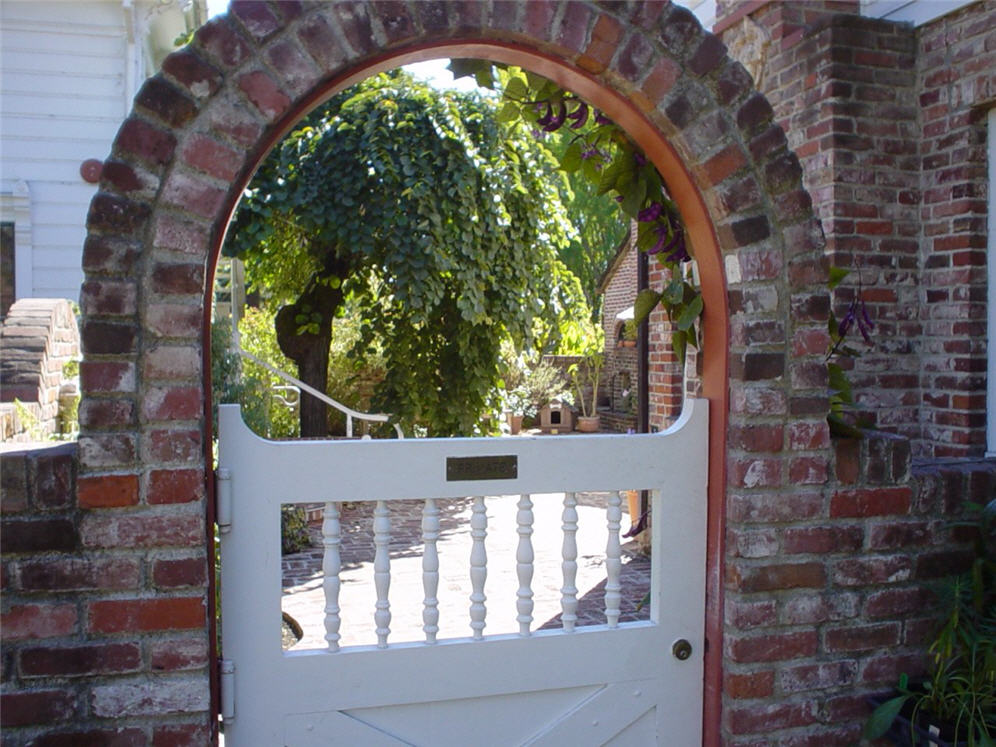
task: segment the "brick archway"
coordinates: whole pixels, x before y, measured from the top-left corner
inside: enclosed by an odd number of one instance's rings
[[[823,288],[822,235],[801,185],[801,170],[764,98],[754,91],[748,75],[687,11],[665,3],[509,2],[347,2],[314,5],[284,2],[236,2],[230,14],[202,27],[189,47],[168,57],[160,74],[146,83],[116,138],[88,219],[82,296],[84,362],[79,494],[82,545],[109,558],[139,558],[146,571],[138,594],[93,594],[88,607],[123,622],[111,631],[94,622],[92,634],[135,637],[149,652],[136,672],[106,679],[101,697],[142,703],[125,713],[124,723],[167,721],[193,735],[210,728],[208,634],[209,423],[204,416],[207,306],[215,259],[238,195],[265,151],[309,108],[365,75],[415,60],[446,56],[475,56],[524,65],[582,94],[622,125],[654,161],[677,199],[698,258],[706,301],[703,384],[713,404],[710,503],[706,730],[711,743],[718,743],[722,708],[724,527],[728,500],[744,488],[786,488],[797,463],[827,464],[823,353],[827,299]],[[747,459],[760,433],[781,441],[764,459]]]

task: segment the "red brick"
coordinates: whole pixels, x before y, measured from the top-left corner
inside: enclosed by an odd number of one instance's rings
[[[114,144],[116,149],[120,149],[139,157],[152,165],[165,165],[172,159],[176,145],[176,138],[169,132],[158,128],[142,120],[130,118],[120,128]]]
[[[812,553],[814,554],[851,553],[861,548],[864,537],[864,528],[858,524],[849,526],[828,526],[789,528],[783,533],[783,548],[785,553],[790,554]]]
[[[929,609],[935,599],[928,589],[920,587],[912,587],[900,589],[887,589],[869,593],[865,603],[865,616],[870,619],[893,618],[903,617],[921,610]]]
[[[139,632],[201,628],[205,625],[205,609],[204,600],[200,597],[179,597],[177,598],[135,599],[114,600],[91,602],[88,606],[88,619],[87,630],[91,633],[106,633]]]
[[[81,386],[85,392],[133,392],[135,388],[135,367],[134,363],[111,361],[83,361],[80,365]]]
[[[153,671],[181,671],[201,668],[207,665],[209,660],[209,652],[207,641],[202,638],[195,639],[189,638],[152,641],[150,645],[150,664]]]
[[[4,641],[55,637],[69,635],[75,632],[77,627],[77,610],[74,604],[25,604],[21,605],[11,605],[9,612],[0,615],[0,626],[3,630]]]
[[[291,101],[282,91],[279,85],[271,78],[263,72],[257,71],[242,75],[238,80],[239,87],[262,114],[272,122],[289,108]]]
[[[758,600],[750,601],[732,600],[728,597],[726,603],[725,619],[726,623],[738,628],[745,629],[774,624],[776,620],[777,606],[775,600]]]
[[[137,328],[128,323],[117,323],[91,319],[83,322],[81,334],[82,347],[86,353],[100,355],[129,354],[137,351]]]
[[[854,484],[858,480],[860,473],[860,442],[856,439],[848,439],[840,438],[835,440],[835,471],[838,481],[842,484]]]
[[[241,35],[237,33],[229,23],[227,17],[219,17],[209,21],[198,29],[195,35],[195,42],[225,67],[234,68],[243,64],[252,52],[252,48]]]
[[[898,645],[900,629],[898,623],[882,623],[882,624],[855,626],[827,630],[825,634],[826,649],[831,652],[852,651],[860,651]]]
[[[825,457],[798,457],[790,460],[789,465],[789,482],[793,485],[823,485],[828,479],[828,465]]]
[[[241,169],[243,156],[233,149],[199,133],[194,133],[185,144],[181,152],[181,158],[187,164],[221,180],[233,181]]]
[[[37,553],[76,550],[78,536],[74,522],[67,518],[33,518],[25,519],[4,519],[0,525],[0,545],[5,553]]]
[[[135,402],[130,399],[85,399],[80,404],[77,415],[80,426],[98,429],[132,425],[135,421]]]
[[[205,252],[211,236],[211,228],[210,224],[168,214],[157,216],[154,221],[153,245],[157,248],[185,254],[201,255]]]
[[[40,559],[21,562],[19,570],[20,588],[25,591],[73,591],[95,589],[128,589],[137,588],[140,580],[140,568],[138,558],[68,558],[62,557],[55,559]]]
[[[149,304],[146,309],[145,324],[148,331],[155,335],[165,337],[199,339],[203,319],[200,307],[177,304],[164,304]]]
[[[19,652],[20,669],[24,677],[55,676],[87,676],[137,671],[142,664],[140,647],[134,643],[112,643],[65,647],[27,648]]]
[[[728,641],[729,654],[734,661],[745,663],[779,661],[815,655],[819,643],[816,631],[806,631],[783,633],[767,633],[749,636],[729,636]]]
[[[220,211],[226,200],[226,191],[206,181],[203,176],[189,172],[175,171],[170,174],[162,192],[162,200],[169,205],[179,208],[202,218],[213,219]],[[203,267],[198,270],[203,276]],[[178,292],[168,290],[164,292]]]
[[[78,439],[80,462],[92,469],[105,468],[112,469],[131,465],[135,458],[135,447],[136,435],[128,433],[115,433],[109,434],[83,435]]]
[[[731,484],[749,488],[768,487],[779,487],[782,483],[782,461],[776,458],[764,459],[754,458],[756,459],[734,459],[730,461],[730,478]]]
[[[135,105],[144,108],[172,127],[181,127],[197,114],[197,105],[179,89],[174,86],[161,77],[154,77],[145,81],[135,98]]]
[[[202,60],[189,50],[185,49],[169,54],[163,62],[162,67],[163,71],[175,79],[198,99],[207,97],[215,93],[221,85],[222,77],[219,71]]]
[[[199,386],[184,387],[178,386],[173,388],[161,387],[154,387],[149,389],[143,401],[142,413],[144,417],[150,420],[191,420],[200,417],[203,413],[203,404],[201,390]]]
[[[153,747],[199,747],[212,742],[209,728],[202,724],[171,724],[156,727],[153,736]],[[283,8],[283,2],[279,7]]]
[[[36,724],[49,726],[55,723],[68,721],[77,715],[77,706],[74,694],[65,690],[47,690],[30,692],[4,693],[0,698],[0,725],[7,727],[27,726]]]
[[[779,729],[804,726],[815,723],[817,720],[810,703],[760,703],[755,705],[731,708],[727,712],[726,719],[730,732],[734,734],[748,734],[759,733],[766,734]]]
[[[869,548],[874,549],[896,549],[909,546],[923,546],[928,538],[928,527],[927,522],[915,521],[913,522],[900,522],[874,525],[870,528],[869,537]]]
[[[757,495],[731,495],[729,517],[729,521],[754,523],[781,522],[804,520],[821,516],[823,509],[823,498],[818,494],[797,492],[783,494],[777,493]]]
[[[756,424],[745,426],[731,426],[728,440],[731,447],[753,452],[777,452],[782,450],[784,443],[784,426],[780,424],[770,425]]]
[[[183,558],[181,559],[161,559],[153,562],[152,569],[153,583],[160,588],[174,588],[184,586],[204,586],[207,582],[207,573],[206,562],[204,558]]]
[[[852,660],[844,660],[833,662],[801,665],[782,670],[779,674],[779,682],[781,691],[785,693],[800,692],[847,686],[853,683],[857,673],[857,662]]]
[[[817,422],[794,422],[789,424],[788,431],[788,448],[792,450],[808,450],[823,449],[830,445],[829,429],[825,420]]]
[[[145,547],[201,547],[205,541],[203,517],[194,515],[170,516],[147,515],[143,516],[101,516],[85,516],[80,529],[83,546],[92,548]]]
[[[148,433],[148,438],[143,441],[143,459],[149,462],[164,463],[185,463],[203,456],[203,447],[200,431],[196,430],[155,430]]]
[[[765,565],[748,565],[744,563],[729,563],[728,568],[728,583],[737,590],[746,593],[761,591],[772,591],[793,588],[814,588],[823,586],[826,581],[826,573],[822,563],[810,562],[806,563],[776,563]]]
[[[840,490],[831,497],[830,517],[860,518],[874,516],[905,514],[909,513],[912,492],[910,487],[885,487],[879,488]]]
[[[266,3],[259,0],[234,0],[230,4],[229,11],[231,15],[239,19],[247,30],[257,41],[261,41],[273,34],[281,28],[280,21]]]
[[[858,586],[888,584],[902,582],[910,579],[912,570],[912,560],[906,555],[892,555],[890,556],[869,556],[845,559],[834,562],[832,569],[832,578],[835,583],[844,586]]]
[[[774,691],[774,670],[769,670],[744,674],[738,674],[728,673],[724,674],[723,692],[725,696],[735,699],[743,699],[764,698],[772,696]]]
[[[641,85],[641,91],[652,101],[660,101],[674,86],[680,76],[681,70],[674,62],[666,58],[660,58],[655,63],[653,68]]]
[[[920,654],[899,654],[890,653],[864,659],[861,677],[861,682],[878,683],[885,683],[891,686],[897,682],[900,675],[904,673],[914,679],[924,672],[924,666],[925,657]]]
[[[80,477],[78,481],[78,501],[81,508],[101,508],[134,505],[138,504],[138,475],[100,475]]]
[[[807,595],[794,594],[783,602],[780,620],[785,625],[808,625],[825,622],[829,620],[844,620],[856,617],[860,607],[860,596],[855,593],[836,590],[831,594]]]

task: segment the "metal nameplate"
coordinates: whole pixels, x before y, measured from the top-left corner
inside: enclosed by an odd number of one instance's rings
[[[501,456],[464,457],[448,457],[446,461],[446,481],[504,480],[517,478],[517,455],[503,455]]]

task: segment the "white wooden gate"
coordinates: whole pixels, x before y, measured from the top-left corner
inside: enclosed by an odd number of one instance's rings
[[[235,404],[220,406],[218,490],[222,564],[222,706],[226,747],[348,745],[461,745],[695,745],[701,743],[703,672],[708,409],[706,400],[690,400],[676,424],[663,434],[522,437],[518,438],[269,442],[248,431]],[[532,628],[532,556],[529,500],[520,501],[517,565],[519,634],[486,635],[487,528],[482,508],[488,496],[564,492],[563,631]],[[280,504],[326,501],[325,542],[326,651],[282,652],[280,636],[281,589]],[[387,501],[423,500],[426,642],[390,643]],[[473,549],[465,571],[472,580],[466,638],[434,640],[434,602],[439,575],[433,540],[433,499],[474,496]],[[591,627],[571,624],[576,604],[573,492],[611,491],[607,516],[605,623]],[[619,624],[619,491],[651,489],[653,522],[650,620]],[[339,611],[338,502],[374,501],[376,609]],[[375,615],[378,639],[369,646],[338,647],[340,616]]]

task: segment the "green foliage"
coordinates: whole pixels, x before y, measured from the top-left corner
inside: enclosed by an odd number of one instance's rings
[[[436,91],[400,73],[376,76],[338,95],[307,118],[274,149],[250,184],[233,220],[223,251],[244,258],[251,283],[273,306],[293,303],[309,283],[337,284],[362,321],[350,355],[365,362],[375,355],[385,371],[371,398],[372,408],[394,414],[409,432],[417,423],[433,435],[470,434],[477,429],[481,413],[497,409],[498,351],[503,338],[528,347],[538,333],[553,345],[561,316],[589,312],[579,288],[556,255],[574,234],[559,194],[563,179],[551,154],[527,134],[509,135],[499,129],[496,104],[478,96]],[[307,331],[314,322],[304,312],[297,332]]]
[[[827,364],[829,389],[829,409],[827,420],[831,432],[834,436],[861,438],[863,423],[855,423],[847,416],[854,408],[854,393],[844,367],[839,361],[851,360],[860,356],[860,352],[848,343],[848,334],[857,328],[866,344],[871,342],[870,333],[874,326],[860,297],[860,285],[842,320],[838,320],[832,308],[828,320],[828,332],[830,340],[825,358]],[[846,268],[830,267],[827,289],[832,293],[850,273]]]
[[[455,76],[474,75],[479,82],[501,92],[504,103],[499,118],[512,132],[528,128],[535,133],[556,133],[561,140],[557,152],[561,169],[572,176],[572,186],[582,178],[587,184],[584,189],[603,199],[607,205],[618,208],[618,225],[628,225],[631,219],[638,222],[637,248],[655,256],[676,278],[682,278],[681,264],[690,257],[679,215],[655,167],[620,128],[582,99],[540,76],[513,66],[497,65],[483,60],[453,60],[450,67]],[[701,294],[688,283],[679,280],[677,293],[670,289],[655,293],[653,302],[637,320],[641,320],[659,303],[664,304],[670,319],[678,325],[671,342],[682,360],[688,344],[698,347],[697,321],[703,310]],[[601,227],[610,224],[600,216],[596,221]]]
[[[281,505],[281,554],[291,554],[299,552],[311,546],[311,539],[309,535],[305,509],[295,505]]]
[[[249,428],[259,435],[267,437],[291,437],[297,434],[297,422],[289,408],[274,401],[272,386],[286,383],[262,367],[250,361],[243,361],[233,347],[230,321],[218,321],[211,324],[212,399],[215,409],[213,416],[217,432],[217,404],[236,403],[241,405],[243,419]],[[261,310],[249,307],[240,323],[240,342],[244,349],[280,369],[287,370],[291,365],[280,353],[276,343],[271,317]]]
[[[505,402],[507,408],[516,414],[522,414],[531,418],[536,416],[539,410],[555,399],[564,400],[568,395],[569,386],[560,369],[547,363],[541,362],[524,369],[514,378],[506,373],[505,378],[506,391]]]
[[[900,676],[899,695],[878,706],[865,724],[865,738],[874,739],[886,733],[904,706],[911,706],[911,724],[921,716],[954,729],[950,742],[966,741],[970,747],[991,747],[996,741],[996,498],[985,507],[968,503],[968,519],[952,523],[957,527],[970,527],[974,533],[974,559],[966,573],[950,578],[941,591],[946,616],[928,650],[930,666],[928,678],[911,689],[907,675]]]

